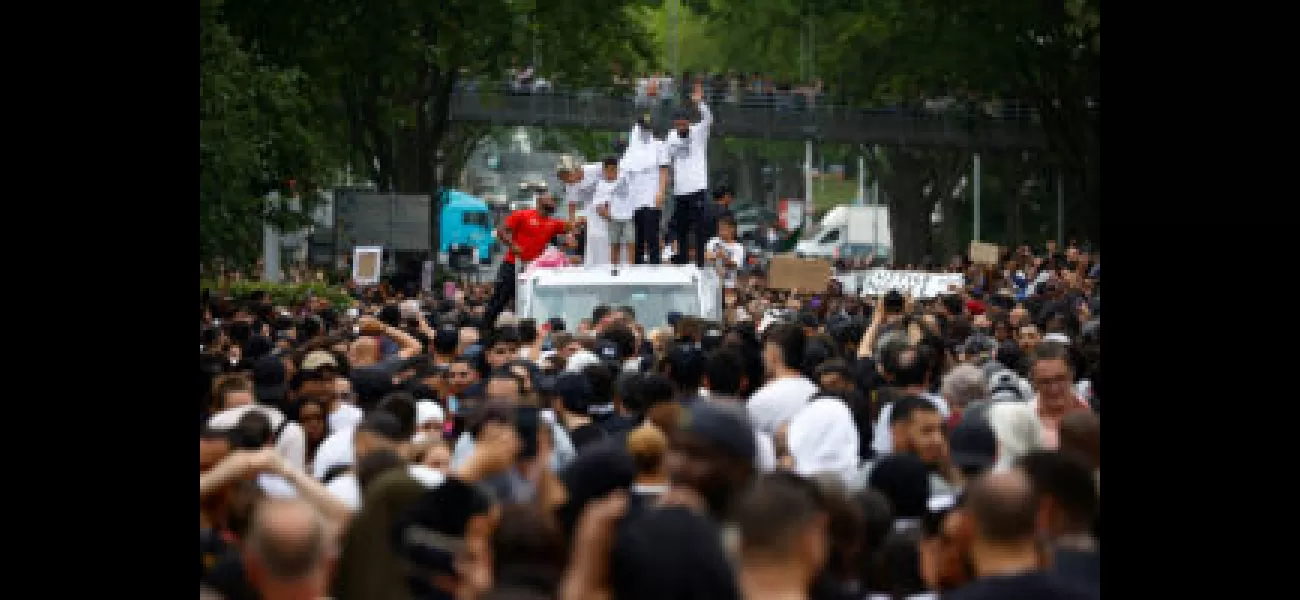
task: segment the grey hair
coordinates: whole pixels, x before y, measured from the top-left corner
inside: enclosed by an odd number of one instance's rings
[[[943,377],[940,389],[940,395],[954,406],[963,407],[975,402],[990,399],[991,393],[988,382],[981,368],[968,364],[963,364],[955,367]]]
[[[324,519],[313,507],[299,500],[266,500],[255,510],[246,545],[248,553],[264,567],[271,578],[282,581],[296,581],[308,576],[324,563],[331,552]],[[289,539],[280,531],[281,520],[287,517],[291,521],[296,520],[293,511],[307,511],[310,515],[309,520],[310,526],[305,536],[295,536]]]

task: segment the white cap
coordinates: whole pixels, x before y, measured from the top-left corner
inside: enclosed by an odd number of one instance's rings
[[[1044,336],[1043,341],[1050,342],[1055,342],[1069,345],[1070,341],[1068,336],[1062,333],[1056,332],[1058,333],[1050,333]]]
[[[423,426],[434,421],[441,423],[445,420],[445,414],[441,406],[436,402],[429,400],[421,400],[416,403],[416,426]]]

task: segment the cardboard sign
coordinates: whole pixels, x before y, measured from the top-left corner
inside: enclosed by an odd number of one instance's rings
[[[950,293],[951,288],[960,289],[964,286],[964,276],[960,273],[933,273],[914,271],[899,271],[876,269],[854,273],[858,279],[856,289],[862,296],[874,296],[883,295],[892,290],[896,290],[905,295],[909,293],[915,298],[932,298],[942,294]]]
[[[769,265],[768,288],[778,289],[797,290],[803,292],[820,293],[825,291],[833,272],[831,262],[825,259],[811,258],[800,258],[792,254],[783,254],[772,257]]]
[[[374,285],[379,283],[381,271],[383,249],[379,246],[358,246],[354,248],[353,259],[352,279],[358,285]]]
[[[996,245],[973,240],[970,244],[968,252],[971,261],[977,264],[995,266],[998,264],[1001,251],[1000,247]]]

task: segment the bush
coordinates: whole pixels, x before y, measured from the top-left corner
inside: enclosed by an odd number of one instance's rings
[[[283,284],[260,282],[229,282],[224,284],[210,281],[200,281],[200,290],[209,290],[214,297],[231,296],[237,298],[245,298],[255,291],[265,291],[269,293],[275,305],[292,306],[304,304],[309,294],[327,299],[335,308],[345,308],[351,306],[353,299],[344,289],[321,283],[299,284]]]

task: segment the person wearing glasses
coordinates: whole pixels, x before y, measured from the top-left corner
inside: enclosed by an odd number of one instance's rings
[[[1073,370],[1069,363],[1068,347],[1058,342],[1042,341],[1037,344],[1030,356],[1029,369],[1030,380],[1036,393],[1030,404],[1036,413],[1043,429],[1043,445],[1050,450],[1058,447],[1060,424],[1065,415],[1077,410],[1090,410],[1089,405],[1075,392]]]

